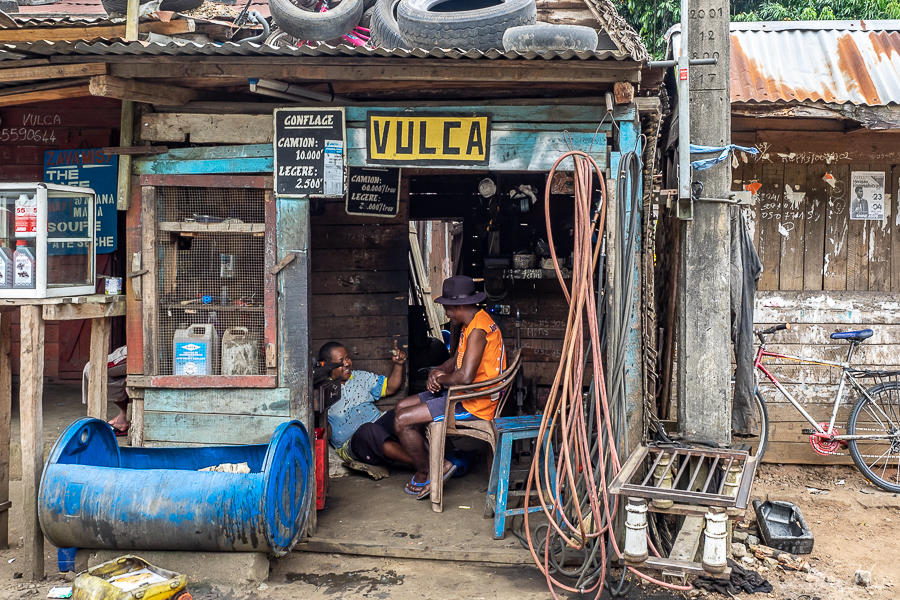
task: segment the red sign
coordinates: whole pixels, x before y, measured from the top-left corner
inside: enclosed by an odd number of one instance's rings
[[[680,80],[685,81],[688,79],[688,69],[680,69]]]

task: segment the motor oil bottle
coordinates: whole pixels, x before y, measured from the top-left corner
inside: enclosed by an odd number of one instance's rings
[[[35,268],[36,264],[34,255],[25,240],[18,240],[15,252],[13,254],[13,288],[35,289]]]
[[[212,324],[194,324],[185,329],[176,330],[173,339],[173,353],[174,375],[214,375],[218,369],[219,347],[219,340],[215,328]]]
[[[4,247],[0,247],[0,289],[7,289],[12,287],[13,283],[13,260],[12,255],[8,249]]]

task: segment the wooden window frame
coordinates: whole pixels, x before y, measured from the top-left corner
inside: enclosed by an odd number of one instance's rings
[[[208,175],[141,175],[139,182],[141,205],[142,239],[141,243],[143,266],[148,271],[143,280],[141,319],[142,324],[143,376],[128,376],[129,386],[157,388],[277,388],[277,301],[276,278],[271,272],[275,265],[276,247],[276,199],[273,189],[273,178],[262,176]],[[160,187],[252,188],[265,190],[264,220],[265,218],[264,313],[265,320],[263,348],[266,358],[267,373],[263,375],[242,375],[234,376],[212,375],[189,376],[179,375],[159,375],[158,370],[158,285],[157,250],[156,245],[157,221],[156,189]]]

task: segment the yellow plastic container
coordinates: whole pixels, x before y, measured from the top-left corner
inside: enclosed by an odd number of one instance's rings
[[[168,600],[184,590],[187,584],[187,579],[185,575],[155,567],[137,556],[127,555],[99,565],[78,575],[73,584],[73,600]],[[138,585],[132,589],[126,590],[112,584],[109,580],[127,581],[130,576]],[[151,581],[140,585],[141,578]],[[145,576],[146,572],[151,573],[151,577]]]

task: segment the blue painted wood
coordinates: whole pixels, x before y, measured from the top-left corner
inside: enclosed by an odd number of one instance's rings
[[[159,160],[147,163],[136,163],[133,169],[133,173],[139,175],[158,175],[207,174],[260,173],[272,174],[274,170],[274,157],[265,158],[237,158],[193,160]]]
[[[495,423],[498,429],[500,451],[494,453],[484,515],[487,519],[493,516],[495,522],[494,539],[503,539],[506,527],[506,517],[525,514],[525,508],[507,509],[508,493],[510,486],[512,445],[515,440],[538,438],[542,415],[499,418]],[[547,482],[554,496],[556,475],[554,453],[547,433],[537,453],[542,474],[545,461],[549,470],[551,481]],[[539,505],[528,507],[528,513],[535,513],[544,509]]]
[[[217,414],[250,415],[284,417],[290,417],[290,390],[285,388],[251,389],[160,389],[148,388],[145,392],[144,405],[145,411]]]
[[[490,114],[493,123],[509,122],[514,123],[592,123],[599,124],[606,114],[606,105],[590,105],[494,106],[470,106],[443,106],[415,107],[411,114],[455,114],[461,115]],[[348,127],[354,122],[365,123],[368,112],[401,113],[410,114],[405,107],[387,107],[351,106],[346,108]],[[617,107],[614,114],[617,120],[634,120],[637,111],[632,105]]]
[[[491,133],[489,169],[509,171],[548,171],[560,155],[569,150],[569,140],[576,149],[588,151],[602,169],[607,167],[607,139],[603,130],[595,134],[596,126],[591,131],[571,131],[568,137],[559,128],[553,131],[501,130],[492,129]],[[348,128],[348,165],[353,166],[378,166],[368,163],[366,149],[366,133],[364,129],[356,128]],[[451,168],[462,170],[485,170],[485,165],[455,165]],[[397,166],[421,167],[424,165],[404,165],[398,162]]]
[[[263,443],[268,440],[277,427],[286,421],[286,417],[272,416],[210,414],[182,412],[157,412],[145,411],[145,439],[149,442],[219,443],[223,440],[228,440],[233,443],[254,444]]]
[[[299,541],[309,516],[315,489],[307,475],[313,468],[309,437],[303,425],[295,421],[283,423],[265,444],[197,449],[119,448],[111,427],[102,420],[82,418],[68,427],[53,446],[42,478],[39,496],[39,519],[45,535],[58,547],[105,548],[119,550],[250,551],[285,554]],[[227,462],[247,462],[251,472],[246,474],[203,472],[197,470]]]

